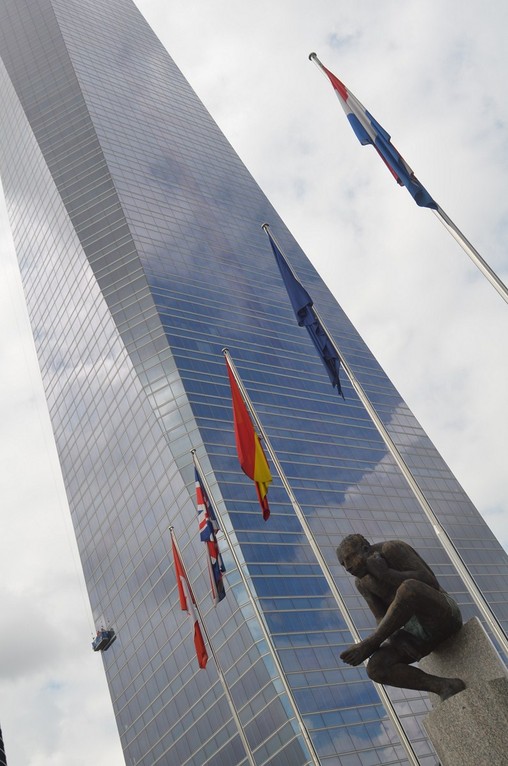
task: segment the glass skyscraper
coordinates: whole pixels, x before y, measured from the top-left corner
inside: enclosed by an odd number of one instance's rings
[[[476,613],[468,593],[415,496],[345,375],[342,380],[346,401],[339,398],[305,330],[298,326],[261,224],[267,221],[426,497],[503,625],[508,621],[508,558],[430,441],[276,213],[130,0],[0,0],[0,160],[2,177],[55,436],[95,622],[115,628],[118,640],[102,655],[127,764],[195,766],[376,766],[407,763],[407,751],[365,669],[344,666],[338,654],[353,639],[277,471],[269,491],[271,517],[264,523],[252,482],[240,470],[235,450],[230,393],[222,350],[227,345],[321,553],[360,633],[373,622],[350,577],[337,565],[335,547],[344,535],[359,531],[373,541],[401,537],[416,547],[461,605],[465,619]],[[227,597],[215,607],[210,599],[203,545],[198,538],[192,449],[199,458],[231,544],[221,543],[227,571]],[[205,671],[198,668],[189,624],[178,603],[168,528],[173,526],[220,670],[211,656]],[[420,723],[429,703],[419,692],[389,690],[395,709],[420,765],[435,766],[437,759]]]
[[[7,764],[4,746],[1,728],[0,730],[0,766],[7,766]]]

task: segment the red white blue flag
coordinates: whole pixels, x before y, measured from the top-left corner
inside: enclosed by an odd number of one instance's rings
[[[212,595],[215,605],[221,601],[226,595],[223,578],[223,574],[226,570],[220,553],[216,535],[219,530],[219,526],[211,503],[205,490],[197,468],[195,466],[195,482],[199,532],[201,541],[207,544],[207,559],[210,578],[211,590]]]
[[[309,55],[328,77],[352,127],[355,134],[362,145],[372,144],[400,186],[405,186],[418,205],[434,209],[438,208],[437,204],[415,176],[413,171],[393,145],[389,134],[365,108],[349,89],[331,72],[321,64],[315,53]]]

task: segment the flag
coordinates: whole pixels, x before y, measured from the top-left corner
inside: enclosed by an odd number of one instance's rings
[[[218,543],[216,537],[219,528],[214,511],[203,485],[197,468],[195,466],[195,479],[198,522],[200,538],[207,546],[207,557],[210,579],[212,595],[215,604],[219,603],[226,595],[222,574],[226,571],[219,549]]]
[[[313,309],[313,302],[309,294],[294,274],[284,256],[273,239],[266,224],[265,229],[280,272],[283,280],[299,326],[305,326],[324,364],[332,384],[337,389],[339,394],[344,398],[339,377],[340,359],[331,340],[317,318]]]
[[[177,585],[179,594],[180,606],[182,610],[188,613],[194,626],[194,643],[199,666],[202,669],[206,668],[208,657],[199,622],[194,607],[196,602],[182,562],[179,555],[174,539],[172,534],[172,549],[174,561]]]
[[[267,495],[269,485],[272,481],[271,473],[259,438],[254,428],[248,411],[233,373],[228,360],[226,356],[226,363],[231,390],[234,421],[235,438],[239,462],[244,473],[255,482],[258,497],[265,521],[269,518],[270,512]]]
[[[326,74],[330,81],[352,127],[358,139],[362,145],[372,144],[400,186],[405,186],[415,201],[417,205],[434,209],[438,208],[437,204],[415,176],[413,171],[405,161],[391,142],[391,137],[386,131],[337,77],[322,65],[315,54],[311,54],[310,58],[314,60]]]

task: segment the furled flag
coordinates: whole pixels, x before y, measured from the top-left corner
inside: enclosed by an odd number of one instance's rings
[[[406,187],[418,205],[434,209],[439,207],[416,177],[411,169],[391,142],[391,137],[359,101],[335,75],[322,65],[315,53],[311,53],[309,58],[314,61],[327,76],[330,81],[352,127],[358,139],[362,145],[372,144],[400,186]]]
[[[206,542],[208,555],[207,557],[210,579],[212,595],[215,605],[221,601],[226,595],[223,579],[223,574],[226,570],[220,553],[216,535],[219,530],[219,526],[214,511],[204,487],[197,468],[195,466],[195,482],[199,532],[201,541]]]
[[[231,390],[234,421],[235,438],[239,462],[244,473],[255,482],[258,497],[265,521],[269,518],[270,512],[267,494],[269,485],[272,481],[271,473],[259,438],[254,428],[248,411],[231,368],[227,356],[226,363]]]
[[[329,337],[317,318],[313,309],[313,302],[309,294],[294,274],[288,263],[272,237],[266,223],[263,227],[266,232],[295,314],[299,326],[305,326],[324,364],[332,384],[337,389],[339,394],[344,398],[339,377],[340,359]]]
[[[208,656],[197,616],[194,609],[195,601],[194,596],[172,534],[171,533],[172,545],[172,549],[175,567],[176,579],[179,595],[181,610],[187,612],[194,626],[194,643],[199,666],[202,669],[206,668]]]

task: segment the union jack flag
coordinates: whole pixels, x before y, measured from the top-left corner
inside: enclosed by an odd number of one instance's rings
[[[204,488],[197,468],[195,468],[195,477],[197,508],[200,539],[207,544],[208,562],[212,597],[216,606],[226,595],[223,578],[223,574],[226,570],[220,553],[216,535],[219,530],[218,523],[211,503]]]

